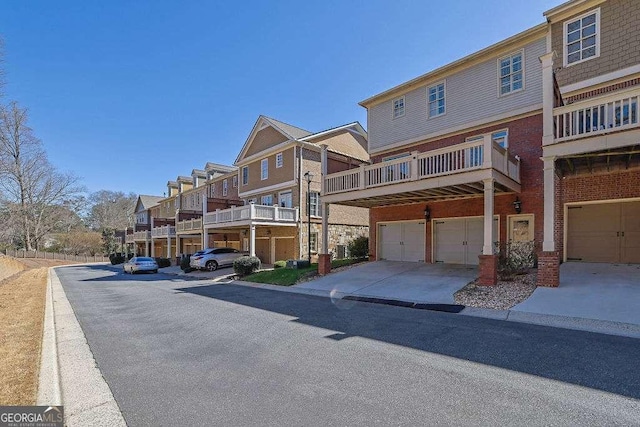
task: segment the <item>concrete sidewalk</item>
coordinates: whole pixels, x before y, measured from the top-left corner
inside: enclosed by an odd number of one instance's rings
[[[97,366],[90,348],[54,269],[50,267],[46,298],[45,319],[37,404],[45,406],[64,404],[65,426],[126,426],[124,419],[108,385]]]

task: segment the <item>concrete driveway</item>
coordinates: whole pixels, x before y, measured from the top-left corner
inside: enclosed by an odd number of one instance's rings
[[[325,291],[329,295],[341,296],[343,294],[410,301],[424,303],[454,303],[453,294],[477,277],[478,271],[476,266],[414,263],[385,261],[378,261],[367,263],[311,281],[294,286],[298,288]]]
[[[537,288],[528,299],[512,308],[513,311],[529,312],[574,317],[620,322],[640,325],[640,312],[638,308],[640,301],[640,265],[609,264],[569,262],[561,265],[560,270],[560,286],[556,288]]]

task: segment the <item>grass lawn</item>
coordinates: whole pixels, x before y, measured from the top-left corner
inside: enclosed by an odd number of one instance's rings
[[[290,286],[294,285],[303,278],[311,276],[317,275],[317,263],[312,263],[309,267],[301,269],[296,269],[280,268],[272,270],[258,272],[243,278],[241,280],[257,283],[271,284],[285,286]],[[333,268],[343,267],[364,261],[363,259],[341,259],[339,260],[333,260],[331,264]]]
[[[28,259],[23,262],[9,257],[0,257],[0,362],[0,405],[34,405],[37,397],[38,380],[46,294],[48,267],[66,263],[61,261]]]

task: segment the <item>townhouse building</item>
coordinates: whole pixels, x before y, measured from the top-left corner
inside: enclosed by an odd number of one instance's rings
[[[133,226],[127,229],[125,241],[132,253],[137,254],[143,254],[148,255],[151,251],[151,208],[157,206],[160,201],[164,199],[162,196],[139,195],[134,210],[132,221]]]
[[[571,0],[545,13],[547,22],[360,102],[367,109],[369,133],[368,150],[373,164],[336,173],[323,164],[323,204],[370,207],[370,257],[374,259],[479,265],[479,283],[489,285],[497,283],[497,250],[510,242],[532,242],[538,261],[538,285],[559,286],[559,262],[575,260],[591,262],[640,262],[640,192],[637,157],[640,38],[637,26],[640,9],[634,0]]]

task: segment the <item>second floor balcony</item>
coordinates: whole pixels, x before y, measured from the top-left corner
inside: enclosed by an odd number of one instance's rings
[[[554,128],[554,135],[553,144],[609,134],[615,132],[640,128],[640,111],[638,107],[640,102],[640,88],[635,87],[627,90],[619,91],[607,95],[587,99],[563,106],[554,108],[553,112]]]
[[[272,206],[249,204],[249,205],[231,208],[207,213],[204,216],[204,224],[205,228],[213,228],[217,226],[224,226],[247,225],[253,223],[261,224],[288,225],[295,225],[298,220],[298,208],[288,208],[276,206]]]
[[[168,225],[164,225],[166,226],[154,227],[151,231],[151,237],[154,238],[158,238],[175,237],[176,233],[176,229],[175,226]]]
[[[489,134],[480,139],[425,152],[414,152],[409,156],[369,165],[362,165],[358,168],[330,174],[324,180],[323,196],[328,203],[361,199],[361,203],[347,203],[366,207],[419,200],[458,197],[479,193],[483,186],[477,184],[486,178],[494,178],[498,184],[497,191],[520,191],[520,159],[491,139]]]
[[[200,232],[202,229],[202,218],[195,218],[193,219],[178,221],[176,228],[176,233],[191,232]]]
[[[151,235],[150,231],[137,231],[130,235],[126,236],[133,236],[133,240],[136,241],[145,241],[150,240]]]

